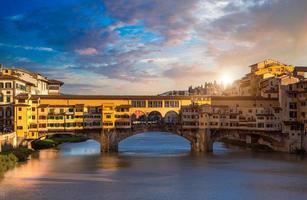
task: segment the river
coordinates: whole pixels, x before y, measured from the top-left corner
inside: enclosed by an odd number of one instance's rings
[[[99,145],[96,141],[90,140],[82,143],[61,145],[59,150],[52,149],[40,151],[36,157],[7,172],[0,183],[0,199],[7,200],[84,200],[143,200],[172,199],[176,200],[231,199],[268,199],[277,200],[290,199],[307,199],[307,159],[300,156],[268,152],[254,152],[250,150],[224,146],[222,143],[214,143],[214,153],[199,155],[191,155],[189,142],[177,136],[165,133],[147,133],[134,136],[121,142],[119,148],[119,154],[101,155]]]

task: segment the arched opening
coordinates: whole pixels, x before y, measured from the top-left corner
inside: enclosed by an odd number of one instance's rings
[[[147,132],[143,133],[139,133],[129,137],[123,140],[119,143],[119,153],[130,155],[151,155],[155,156],[164,155],[179,155],[189,153],[191,149],[190,142],[186,139],[180,136],[173,133],[165,132]]]
[[[147,119],[147,118],[144,112],[140,111],[135,111],[131,116],[131,121],[132,125],[138,124],[142,124],[146,123]]]
[[[151,112],[150,112],[147,119],[148,121],[148,123],[154,124],[158,124],[162,122],[163,118],[161,113],[157,111],[153,111]]]
[[[170,111],[168,112],[167,112],[164,118],[164,122],[167,124],[177,124],[179,121],[179,115],[174,111]]]

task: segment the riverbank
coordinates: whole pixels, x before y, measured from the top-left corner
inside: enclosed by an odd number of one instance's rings
[[[37,140],[32,142],[32,148],[36,150],[54,148],[63,143],[77,143],[86,141],[89,138],[82,136],[76,136],[68,134],[54,134],[56,135],[46,136],[46,138],[42,140]]]
[[[0,153],[0,177],[3,177],[4,173],[10,169],[14,168],[18,162],[25,162],[29,157],[31,155],[39,150],[45,149],[54,148],[63,143],[77,143],[86,141],[88,138],[81,136],[75,136],[67,134],[55,134],[44,139],[35,141],[31,144],[33,149],[29,149],[25,147],[18,147],[10,150],[4,151]]]
[[[29,156],[35,152],[34,150],[28,149],[23,147],[20,147],[16,148],[6,151],[0,153],[0,177],[2,177],[3,176],[5,172],[14,167],[17,163],[18,162],[23,162],[27,160]]]

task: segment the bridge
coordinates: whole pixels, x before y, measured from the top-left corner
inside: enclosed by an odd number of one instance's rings
[[[113,152],[118,150],[118,146],[121,141],[136,134],[152,131],[169,132],[182,137],[190,141],[192,151],[199,152],[211,152],[214,141],[226,138],[249,143],[258,143],[263,144],[278,150],[283,149],[285,145],[284,136],[264,131],[259,131],[248,128],[247,130],[236,130],[229,128],[220,128],[204,127],[200,126],[199,115],[193,111],[191,118],[186,119],[182,117],[183,108],[193,105],[210,105],[211,101],[210,97],[202,96],[95,96],[73,95],[43,96],[34,96],[19,97],[18,101],[21,100],[16,106],[15,126],[17,134],[19,138],[36,139],[42,136],[55,133],[72,133],[85,135],[101,143],[101,152]],[[260,105],[270,104],[276,100],[267,101]],[[253,98],[252,103],[256,103]]]

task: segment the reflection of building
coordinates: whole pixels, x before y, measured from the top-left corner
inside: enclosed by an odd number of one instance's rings
[[[0,132],[4,130],[5,131],[9,131],[13,128],[14,112],[13,106],[16,96],[20,94],[28,94],[37,95],[35,94],[48,95],[59,94],[60,86],[64,84],[59,81],[54,80],[50,80],[40,74],[27,71],[27,70],[15,68],[5,68],[0,64]]]

